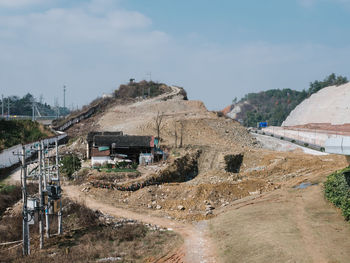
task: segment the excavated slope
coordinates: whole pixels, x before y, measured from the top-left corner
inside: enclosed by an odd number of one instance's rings
[[[350,107],[349,103],[350,99],[350,83],[338,86],[333,86],[327,87],[314,94],[309,98],[305,100],[294,109],[283,123],[282,126],[289,126],[304,125],[314,123],[330,123],[333,125],[338,125],[350,123]]]
[[[171,146],[175,143],[175,126],[177,131],[179,145],[182,128],[183,138],[183,145],[205,145],[227,147],[242,150],[242,146],[253,146],[255,142],[253,138],[244,127],[235,121],[224,118],[220,118],[214,113],[207,110],[204,104],[200,101],[183,100],[183,97],[177,95],[178,91],[175,86],[172,96],[163,96],[126,105],[117,105],[109,109],[100,116],[98,122],[98,126],[100,130],[116,131],[122,131],[126,134],[133,135],[152,135],[156,136],[155,119],[158,113],[163,114],[163,118],[160,137],[162,138],[162,143]]]

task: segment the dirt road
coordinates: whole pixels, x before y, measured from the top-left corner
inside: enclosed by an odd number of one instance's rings
[[[149,214],[142,214],[115,207],[113,206],[96,200],[87,194],[81,192],[78,186],[65,185],[63,189],[64,191],[64,196],[77,201],[83,203],[90,208],[95,210],[99,210],[104,213],[117,217],[120,217],[137,220],[141,222],[152,224],[171,229],[180,234],[184,240],[184,246],[177,251],[167,257],[162,258],[159,262],[183,262],[196,263],[194,262],[208,263],[217,262],[214,247],[206,236],[206,223],[203,222],[193,225],[182,223],[165,218],[156,217]]]

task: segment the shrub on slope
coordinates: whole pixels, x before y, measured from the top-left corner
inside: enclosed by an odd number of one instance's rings
[[[336,172],[328,176],[327,180],[324,185],[324,189],[326,198],[336,206],[340,208],[346,220],[350,220],[350,168],[346,168]]]

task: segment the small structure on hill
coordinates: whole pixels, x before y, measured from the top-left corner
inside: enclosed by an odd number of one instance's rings
[[[91,162],[94,167],[97,164],[103,165],[104,163],[108,163],[111,161],[110,154],[110,150],[108,149],[104,149],[94,148],[92,149],[91,158]],[[102,146],[101,148],[103,148]]]
[[[121,131],[111,132],[107,131],[101,132],[91,131],[93,132],[89,132],[87,136],[87,157],[89,160],[92,156],[92,151],[94,143],[94,137],[98,135],[104,135],[108,136],[111,135],[118,136],[122,136],[123,134],[123,132]]]
[[[90,132],[87,137],[88,144],[87,152],[87,156],[92,158],[91,159],[92,166],[98,164],[122,162],[128,162],[144,164],[153,163],[155,155],[160,154],[156,147],[154,136],[137,136],[125,135],[121,132]]]

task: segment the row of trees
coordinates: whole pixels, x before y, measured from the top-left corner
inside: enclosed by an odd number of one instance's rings
[[[4,104],[4,112],[7,116],[8,110],[8,103],[9,105],[11,115],[21,115],[32,116],[33,102],[35,102],[37,108],[42,116],[56,116],[59,110],[59,115],[66,115],[70,112],[68,108],[64,107],[59,107],[58,105],[52,106],[44,102],[42,95],[38,100],[32,94],[28,93],[21,98],[17,96],[11,96],[7,97],[2,101],[0,97],[0,105]]]
[[[12,120],[8,121],[0,119],[0,151],[11,147],[18,144],[23,144],[39,140],[53,135],[50,131],[43,128],[39,123],[28,120]]]
[[[268,121],[270,125],[280,126],[293,109],[305,99],[322,89],[329,86],[338,86],[347,83],[348,79],[340,75],[338,76],[333,73],[328,76],[322,81],[317,80],[310,83],[309,89],[300,91],[289,89],[274,89],[256,93],[249,93],[237,103],[248,101],[249,105],[245,107],[240,118],[245,126],[256,127],[257,122]]]

